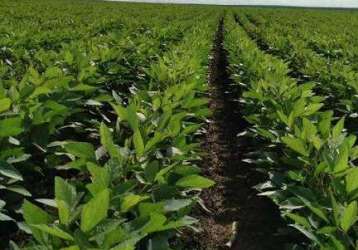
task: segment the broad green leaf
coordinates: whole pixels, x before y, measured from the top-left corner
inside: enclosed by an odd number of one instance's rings
[[[0,174],[7,177],[12,179],[15,180],[22,181],[23,179],[22,175],[18,172],[16,168],[6,162],[2,161],[0,161]]]
[[[108,229],[110,230],[106,230],[102,233],[98,234],[97,233],[95,237],[101,241],[104,236],[103,247],[105,249],[110,249],[111,246],[115,246],[114,245],[124,241],[130,237],[131,237],[130,233],[119,225],[118,224],[113,228]]]
[[[28,197],[32,196],[30,192],[23,187],[18,185],[13,185],[11,186],[6,188],[7,190],[23,195]]]
[[[69,225],[72,211],[71,212],[71,207],[76,203],[77,197],[77,193],[75,187],[71,185],[60,177],[56,177],[55,180],[55,198],[58,209],[60,222],[65,225]]]
[[[137,131],[139,128],[139,120],[137,114],[137,110],[136,106],[132,103],[127,108],[127,119],[130,126],[133,131]]]
[[[347,250],[347,249],[344,245],[341,240],[338,239],[332,235],[330,235],[330,237],[329,242],[330,242],[328,247],[330,247],[330,249],[335,250]]]
[[[147,234],[155,232],[162,231],[164,226],[164,224],[167,220],[167,218],[163,215],[156,212],[152,212],[150,216],[150,220],[149,221],[141,230],[143,232]]]
[[[120,105],[111,104],[116,113],[121,121],[125,121],[128,120],[127,109]]]
[[[35,89],[29,98],[34,99],[37,97],[42,96],[40,95],[45,95],[50,94],[53,90],[50,88],[46,86],[39,86],[35,88]]]
[[[345,142],[339,149],[338,151],[339,153],[338,158],[334,167],[334,172],[336,172],[336,173],[344,170],[348,168],[349,167],[348,165],[349,155],[349,151],[348,144],[347,146]]]
[[[309,120],[307,118],[303,118],[302,120],[303,124],[303,131],[302,131],[304,139],[311,141],[315,136],[317,132],[316,126]]]
[[[215,182],[211,180],[201,176],[197,175],[188,175],[190,176],[186,176],[180,179],[176,182],[176,185],[181,187],[196,188],[208,188],[214,185],[215,183]]]
[[[39,73],[33,66],[30,66],[28,69],[29,78],[32,83],[36,85],[40,85],[43,81],[40,74]]]
[[[296,152],[301,154],[302,155],[307,157],[309,156],[309,152],[307,151],[306,146],[303,140],[301,139],[287,136],[281,138],[284,143],[290,148]]]
[[[170,170],[174,168],[174,165],[171,165],[162,169],[157,173],[155,177],[155,181],[158,181],[159,183],[163,183],[165,182],[164,178],[165,179],[164,177]]]
[[[293,224],[295,225],[289,225],[296,229],[302,233],[308,238],[314,242],[320,244],[320,241],[312,232],[297,224]]]
[[[0,138],[3,137],[15,136],[18,135],[24,131],[23,124],[23,120],[20,118],[9,118],[1,120],[0,121]]]
[[[163,202],[153,203],[145,202],[141,202],[138,206],[139,213],[141,217],[145,217],[150,216],[150,214],[154,211],[156,211],[158,213],[164,213],[164,204]]]
[[[110,174],[107,168],[103,167],[100,167],[95,164],[91,163],[87,163],[87,168],[91,174],[92,178],[92,183],[91,183],[86,186],[90,191],[93,195],[95,195],[105,189],[109,187],[110,183]]]
[[[119,244],[112,248],[109,249],[111,250],[135,250],[136,248],[137,243],[143,238],[147,235],[136,235],[132,237],[129,239]]]
[[[2,214],[0,210],[0,222],[3,221],[14,221],[14,219],[3,213]]]
[[[135,206],[142,201],[147,199],[150,197],[148,196],[143,196],[132,194],[128,194],[130,195],[126,195],[122,200],[121,198],[121,212],[126,213],[124,212],[128,212],[131,208]]]
[[[305,116],[309,116],[315,113],[319,110],[325,105],[321,103],[313,103],[315,104],[311,104],[307,106],[304,110],[304,114]]]
[[[44,74],[45,77],[48,78],[60,78],[63,74],[62,70],[58,67],[54,66],[51,66],[47,68]]]
[[[68,247],[62,248],[59,250],[79,250],[81,249],[77,246],[72,246]]]
[[[136,151],[137,156],[139,157],[143,156],[144,150],[145,146],[144,148],[144,143],[140,132],[139,129],[135,131],[133,135],[133,141]]]
[[[47,225],[43,224],[36,224],[38,225],[33,225],[31,226],[37,229],[44,232],[57,237],[60,238],[67,240],[72,241],[74,240],[72,236],[66,232],[56,226],[51,226],[51,227]]]
[[[52,221],[51,220],[50,216],[43,210],[39,207],[26,200],[25,200],[23,205],[22,206],[22,210],[24,219],[27,225],[32,226],[30,225],[43,224],[48,224]],[[42,239],[42,235],[44,235],[38,229],[31,227],[31,232],[32,230],[33,236],[39,241],[43,240]]]
[[[358,168],[352,168],[352,170],[347,173],[346,178],[346,190],[349,194],[355,191],[357,191],[358,187]]]
[[[8,110],[11,106],[11,99],[7,98],[2,98],[4,99],[0,99],[0,113]]]
[[[339,226],[340,222],[339,223],[340,210],[340,206],[338,204],[336,199],[333,194],[331,190],[329,192],[330,197],[331,205],[333,212],[333,216],[335,225],[338,226]]]
[[[91,159],[95,159],[95,150],[92,144],[84,142],[70,142],[70,143],[64,145],[66,151],[70,154],[71,154],[77,157],[90,160]]]
[[[68,89],[68,91],[75,92],[83,92],[88,91],[86,92],[92,91],[98,88],[95,87],[90,85],[89,85],[81,83],[73,87]]]
[[[307,207],[316,215],[327,223],[329,223],[329,221],[325,211],[322,209],[324,208],[316,204],[314,204],[309,200],[299,195],[298,194],[298,198],[300,198]]]
[[[198,220],[192,217],[188,216],[185,216],[177,220],[173,221],[171,221],[162,227],[164,228],[160,229],[163,230],[178,229],[180,228],[189,226],[195,224],[199,222]]]
[[[107,213],[109,208],[110,197],[110,193],[109,189],[106,189],[101,192],[92,198],[88,203],[84,205],[81,215],[81,229],[83,232],[87,232],[91,230],[100,222],[107,217]]]
[[[281,121],[285,123],[287,126],[289,125],[288,120],[287,114],[286,116],[281,110],[277,110],[276,112]]]
[[[119,150],[118,146],[114,144],[112,136],[110,131],[108,127],[103,123],[101,123],[100,130],[101,139],[101,143],[105,148],[109,154],[112,158],[121,159],[120,151]]]
[[[158,132],[155,132],[154,136],[148,140],[145,146],[145,151],[148,151],[154,148],[155,150],[155,145],[159,143],[164,140],[167,136],[166,134]]]
[[[46,224],[50,223],[51,220],[49,215],[44,210],[37,206],[26,200],[25,200],[23,205],[22,208],[24,218],[26,223],[29,224]]]
[[[341,225],[342,229],[346,232],[357,222],[358,218],[358,212],[357,201],[354,201],[350,203],[345,209],[341,219]]]
[[[333,112],[331,111],[326,111],[321,114],[321,120],[318,125],[318,127],[320,131],[324,138],[325,138],[329,137],[331,126],[331,121],[333,114]]]
[[[201,170],[200,168],[196,166],[186,165],[179,165],[174,168],[173,172],[182,176],[193,175],[198,174],[202,171]]]
[[[193,203],[193,200],[189,199],[173,199],[165,201],[164,209],[168,212],[177,211],[190,205]]]
[[[286,213],[286,216],[294,221],[295,223],[300,225],[307,229],[311,228],[311,226],[308,220],[308,219],[297,214],[292,213],[288,213],[287,215]]]
[[[335,227],[331,227],[328,226],[320,228],[317,232],[319,234],[334,234],[337,230],[337,228]]]
[[[334,127],[332,131],[332,137],[334,138],[338,138],[341,134],[344,128],[344,124],[345,120],[343,117]]]

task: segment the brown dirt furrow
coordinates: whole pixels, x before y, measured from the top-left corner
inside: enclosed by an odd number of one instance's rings
[[[220,250],[230,249],[235,250],[279,250],[284,249],[282,237],[277,236],[278,229],[283,225],[278,210],[268,198],[258,196],[256,191],[251,187],[263,181],[263,176],[256,171],[253,166],[243,161],[252,146],[250,139],[236,136],[246,130],[248,125],[240,112],[240,104],[237,100],[241,93],[240,87],[232,84],[227,68],[228,64],[226,52],[223,47],[224,35],[224,21],[222,20],[219,25],[213,50],[213,57],[211,62],[209,74],[210,96],[209,106],[213,112],[213,117],[207,128],[207,134],[203,145],[206,155],[203,160],[202,167],[205,174],[218,183],[215,187],[203,192],[202,197],[203,202],[210,212],[198,209],[195,215],[201,220],[202,232],[191,239],[191,249]]]

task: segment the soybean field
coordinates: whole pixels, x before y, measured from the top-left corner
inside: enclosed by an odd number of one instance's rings
[[[353,10],[158,4],[108,2],[92,0],[0,0],[0,249],[27,250],[358,250],[358,11]]]

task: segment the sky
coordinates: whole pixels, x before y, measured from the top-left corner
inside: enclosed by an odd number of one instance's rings
[[[272,5],[295,6],[319,7],[339,7],[354,8],[358,8],[358,0],[118,0],[121,1],[130,1],[149,2],[153,2],[176,3],[196,3],[211,4],[234,5]]]

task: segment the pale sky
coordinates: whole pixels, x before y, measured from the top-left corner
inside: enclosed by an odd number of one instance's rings
[[[358,0],[117,0],[120,1],[130,1],[147,2],[182,3],[198,3],[211,4],[234,5],[274,5],[293,6],[297,6],[320,7],[341,7],[354,8],[358,8]]]

